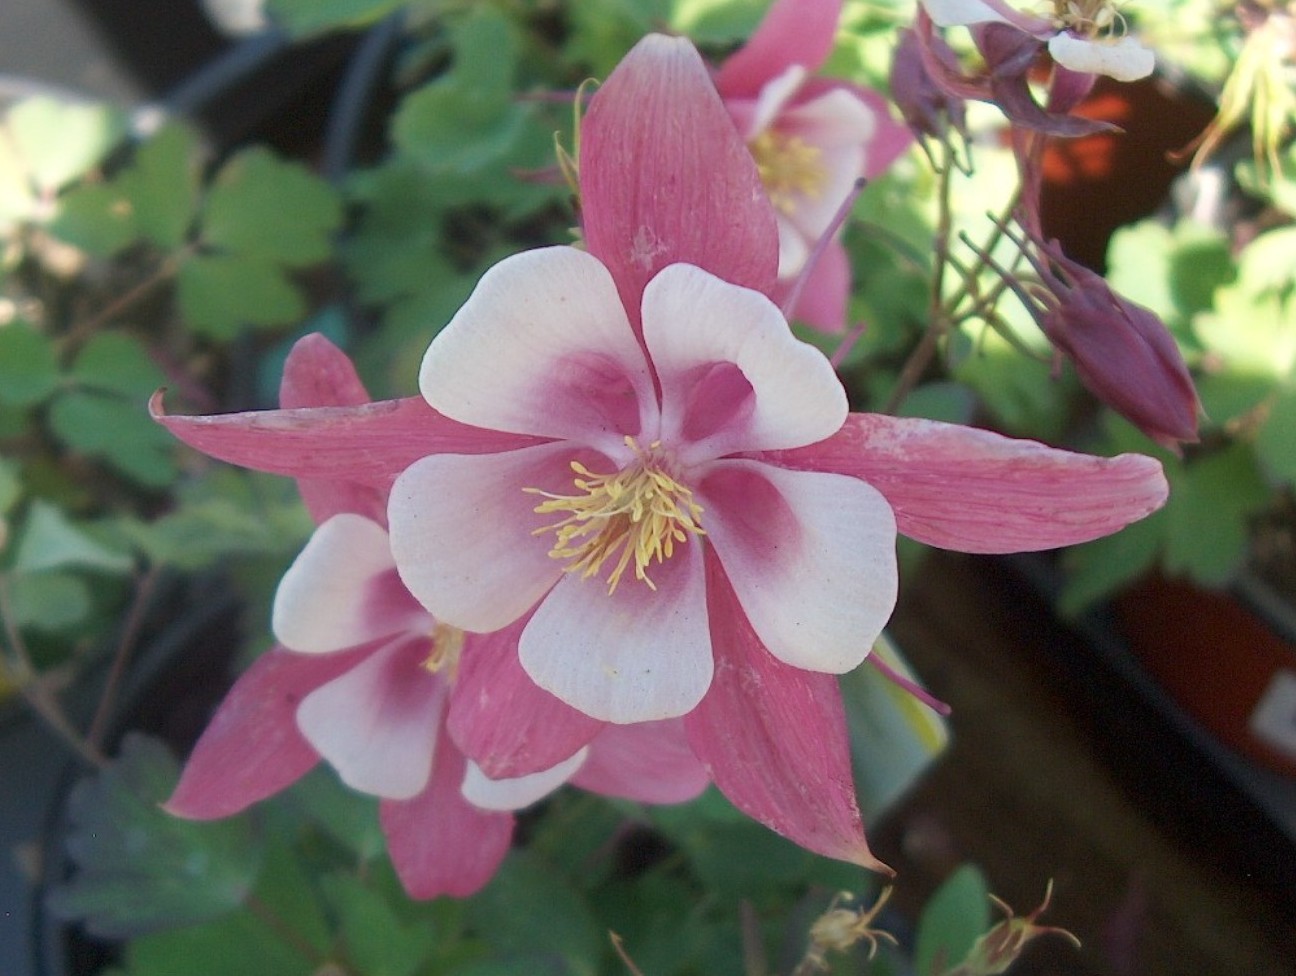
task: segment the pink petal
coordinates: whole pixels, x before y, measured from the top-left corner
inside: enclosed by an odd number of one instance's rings
[[[794,338],[777,306],[758,292],[734,286],[690,265],[675,265],[660,272],[644,292],[644,334],[662,389],[662,437],[667,443],[684,445],[677,453],[684,464],[736,451],[808,444],[828,436],[839,428],[848,411],[845,393],[829,362],[818,350]]]
[[[563,785],[586,760],[587,750],[583,748],[552,768],[521,776],[497,780],[487,777],[475,763],[469,762],[461,789],[463,795],[469,802],[482,809],[502,811],[519,810],[535,803]]]
[[[391,799],[408,799],[420,793],[427,784],[447,693],[445,681],[422,666],[431,646],[426,639],[408,639],[383,647],[355,667],[307,695],[297,710],[297,724],[304,737],[338,772],[343,782],[357,790]]]
[[[394,634],[411,631],[431,631],[432,619],[400,585],[385,529],[362,516],[345,513],[334,516],[318,528],[280,582],[273,604],[272,629],[278,641],[297,652],[324,653],[345,649]]]
[[[839,334],[845,331],[852,272],[846,251],[839,239],[829,242],[809,272],[809,277],[789,317],[825,332]],[[791,289],[791,282],[782,283],[775,296],[776,301]]]
[[[300,655],[276,648],[260,656],[232,687],[193,749],[177,787],[164,806],[171,814],[192,819],[212,819],[232,815],[292,784],[313,767],[320,757],[298,731],[295,715],[299,703],[310,692],[355,666],[369,650],[320,657]]]
[[[831,52],[841,11],[841,0],[775,0],[748,42],[726,61],[717,75],[716,84],[724,97],[755,97],[765,84],[794,65],[800,65],[812,72],[819,68]]]
[[[570,444],[556,443],[493,455],[444,455],[425,458],[414,464],[395,481],[389,501],[392,549],[401,577],[412,594],[439,620],[465,630],[484,633],[505,627],[533,607],[562,574],[562,562],[549,556],[552,533],[535,534],[557,520],[554,515],[538,515],[533,509],[544,499],[524,491],[526,487],[570,495],[573,475],[569,465],[576,451]]]
[[[709,771],[716,785],[738,808],[771,829],[815,853],[856,863],[873,870],[890,871],[869,852],[853,787],[846,720],[835,678],[790,667],[771,657],[752,630],[715,557],[707,557],[708,605],[711,617],[717,671],[708,695],[684,721],[691,748]]]
[[[862,663],[894,608],[897,590],[894,516],[882,495],[864,482],[840,475],[782,469],[752,461],[728,460],[715,462],[697,490],[704,509],[703,525],[750,624],[768,651],[790,666],[833,673],[847,672]]]
[[[697,265],[730,282],[768,293],[777,274],[777,238],[774,215],[749,152],[730,120],[701,58],[686,39],[649,35],[633,48],[593,97],[581,127],[580,178],[582,220],[589,251],[607,266],[636,329],[643,287],[661,269],[677,261]]]
[[[509,849],[514,821],[510,814],[479,810],[464,799],[459,789],[465,772],[465,758],[449,744],[448,737],[440,736],[432,775],[426,788],[417,796],[405,801],[385,800],[380,805],[380,816],[391,860],[409,896],[424,900],[440,896],[466,897],[481,889],[493,876]]]
[[[690,711],[705,693],[712,676],[701,547],[694,539],[677,548],[672,558],[650,570],[656,592],[628,573],[612,595],[603,579],[566,574],[539,606],[520,637],[519,654],[522,666],[538,685],[585,714],[608,722],[627,723],[674,717]]]
[[[841,431],[817,445],[764,455],[764,460],[786,467],[846,474],[862,479],[880,491],[894,510],[900,532],[926,544],[965,552],[1002,553],[1047,549],[1087,541],[1112,533],[1162,507],[1169,492],[1159,461],[1133,453],[1107,458],[1077,454],[976,429],[921,419],[895,418],[871,414],[852,414]]]
[[[469,427],[433,411],[421,397],[376,402],[357,406],[305,408],[190,417],[165,415],[160,391],[150,401],[151,416],[185,443],[213,457],[253,469],[304,479],[353,480],[385,490],[402,470],[421,457],[440,452],[475,454],[510,450],[536,443],[534,439]]]
[[[522,668],[518,658],[518,640],[529,616],[496,633],[468,635],[465,643],[460,668],[450,699],[447,727],[459,748],[482,767],[488,776],[498,779],[521,776],[552,767],[581,749],[603,726],[602,722],[584,715],[537,686]]]
[[[706,769],[689,746],[682,719],[628,725],[609,725],[591,742],[587,759],[571,781],[575,785],[599,794],[653,804],[669,804],[685,802],[699,795],[710,782]]]
[[[280,386],[279,400],[282,408],[333,406],[355,406],[367,403],[371,400],[349,358],[322,334],[312,333],[295,343],[286,360]],[[299,492],[317,524],[340,512],[351,512],[362,515],[380,524],[385,524],[385,495],[373,487],[350,481],[304,479],[299,482]]]
[[[428,348],[420,374],[420,388],[431,406],[462,422],[499,431],[578,440],[601,447],[622,445],[625,435],[638,436],[642,426],[641,407],[656,416],[651,375],[607,269],[591,255],[570,247],[554,247],[523,252],[504,259],[486,272],[468,300]]]

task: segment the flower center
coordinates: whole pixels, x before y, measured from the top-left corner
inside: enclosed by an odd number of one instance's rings
[[[760,178],[774,206],[786,215],[792,214],[796,207],[796,194],[815,197],[821,193],[826,178],[821,149],[798,137],[767,129],[749,142],[749,148],[755,160]]]
[[[559,495],[528,487],[523,490],[547,498],[533,510],[539,514],[568,513],[562,520],[534,531],[535,535],[554,531],[557,537],[548,555],[568,561],[564,569],[588,579],[600,573],[606,564],[612,565],[607,577],[609,595],[615,591],[626,569],[633,563],[635,577],[655,591],[656,587],[646,571],[652,562],[662,563],[673,555],[675,544],[705,533],[699,522],[702,509],[692,498],[692,491],[675,478],[658,441],[643,449],[629,436],[624,440],[636,457],[630,465],[612,474],[594,474],[578,461],[571,461],[577,495]]]
[[[447,678],[453,681],[456,676],[465,639],[464,631],[446,624],[437,623],[431,634],[432,647],[422,664],[423,668],[434,674],[445,672]]]
[[[1053,19],[1057,27],[1090,39],[1112,36],[1120,36],[1125,31],[1125,22],[1112,0],[1053,0]]]

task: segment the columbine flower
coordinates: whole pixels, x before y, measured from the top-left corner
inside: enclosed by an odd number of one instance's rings
[[[194,750],[167,808],[178,815],[204,819],[229,815],[290,785],[323,757],[353,789],[381,797],[381,820],[393,863],[411,896],[470,895],[492,876],[509,847],[514,819],[508,812],[528,805],[576,774],[575,781],[599,792],[652,802],[677,802],[694,796],[707,784],[706,774],[686,746],[679,723],[652,723],[600,735],[551,768],[520,777],[493,780],[460,752],[448,726],[463,658],[489,657],[500,635],[470,635],[439,623],[401,585],[391,556],[381,492],[354,482],[309,481],[301,486],[309,506],[323,521],[284,578],[275,598],[273,628],[280,645],[258,659],[234,686]],[[367,402],[347,359],[320,336],[300,342],[286,364],[283,399],[288,406]],[[517,635],[503,635],[510,654]],[[549,713],[564,707],[551,700]]]
[[[721,66],[715,81],[728,110],[757,163],[760,177],[778,216],[780,301],[803,270],[816,243],[826,234],[860,178],[871,179],[881,174],[909,145],[911,138],[905,128],[892,121],[883,96],[849,82],[811,77],[829,56],[841,9],[841,0],[776,0],[748,42]],[[831,241],[817,261],[790,316],[834,333],[844,330],[851,278],[848,257],[839,241]]]
[[[863,658],[894,597],[894,531],[937,546],[979,553],[1051,548],[1105,535],[1161,506],[1167,490],[1158,463],[1146,457],[1092,458],[949,424],[847,413],[841,388],[816,352],[794,341],[772,302],[778,250],[774,215],[750,155],[732,125],[701,59],[687,41],[652,35],[637,45],[594,96],[583,124],[579,173],[586,254],[565,247],[517,255],[488,272],[463,310],[430,348],[421,376],[429,396],[354,407],[189,418],[155,415],[183,440],[219,458],[300,478],[343,478],[386,490],[400,477],[390,510],[398,570],[442,622],[520,635],[511,655],[500,637],[487,652],[464,655],[448,722],[458,744],[493,777],[524,776],[565,757],[603,726],[572,709],[533,722],[553,696],[525,678],[518,654],[537,679],[600,715],[620,721],[682,713],[689,748],[736,807],[815,852],[873,867],[854,794],[843,705],[834,674]],[[435,554],[453,547],[457,570],[435,564]],[[565,641],[589,654],[576,661]]]

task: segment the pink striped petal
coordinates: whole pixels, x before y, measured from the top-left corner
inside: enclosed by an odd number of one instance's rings
[[[645,284],[666,266],[679,262],[697,265],[727,281],[768,293],[777,274],[777,238],[774,215],[751,157],[733,124],[698,53],[686,39],[649,35],[631,50],[592,98],[581,128],[580,177],[582,223],[588,247],[610,270],[633,325],[638,328],[640,301]]]
[[[706,769],[689,746],[682,719],[672,719],[667,721],[607,726],[590,744],[588,759],[571,780],[574,785],[599,794],[653,804],[669,804],[685,802],[698,796],[710,782]]]
[[[585,746],[605,724],[579,712],[536,685],[518,661],[518,641],[529,616],[495,633],[469,635],[466,639],[459,670],[450,699],[447,727],[458,748],[480,765],[488,776],[497,779],[521,776],[552,767]]]
[[[409,896],[425,900],[441,896],[466,897],[480,890],[493,876],[510,848],[514,821],[510,814],[480,810],[465,800],[460,791],[466,760],[449,744],[447,736],[440,736],[431,778],[426,788],[416,797],[404,801],[384,800],[380,805],[380,817],[391,860]]]
[[[791,666],[837,674],[851,670],[864,660],[894,608],[898,586],[895,550],[895,519],[884,497],[865,482],[840,475],[782,469],[750,460],[716,461],[698,488],[707,534],[752,627],[770,653]]]
[[[794,65],[799,65],[812,72],[819,68],[831,52],[842,7],[842,0],[775,0],[747,43],[723,64],[716,78],[717,86],[724,97],[755,97],[764,85]]]
[[[556,520],[554,515],[537,515],[533,509],[544,499],[524,491],[526,487],[570,495],[572,488],[572,445],[560,442],[495,455],[446,455],[424,458],[405,471],[394,484],[389,501],[392,550],[402,579],[411,592],[439,620],[465,630],[483,633],[504,628],[532,608],[562,574],[562,563],[548,555],[553,537],[551,533],[535,534]]]
[[[548,769],[517,777],[496,780],[487,777],[475,763],[469,762],[461,789],[464,798],[476,806],[485,810],[509,811],[522,809],[535,803],[563,785],[586,760],[587,749],[583,748],[562,762]]]
[[[349,648],[387,636],[410,631],[431,632],[432,619],[405,590],[397,576],[386,530],[362,516],[345,513],[334,516],[318,528],[282,579],[273,600],[272,627],[277,640],[296,652],[325,653]]]
[[[280,406],[287,409],[328,406],[356,406],[370,402],[370,398],[348,357],[322,334],[314,333],[297,340],[286,359],[279,394]],[[375,488],[352,481],[302,479],[298,485],[302,498],[315,521],[320,523],[343,511],[359,514],[385,526],[385,495]]]
[[[422,666],[431,645],[426,639],[405,639],[384,647],[355,667],[307,695],[297,710],[297,724],[304,737],[338,772],[343,782],[357,790],[391,799],[408,799],[422,792],[430,774],[447,693],[446,682]]]
[[[307,694],[355,666],[369,651],[365,649],[324,657],[297,655],[276,647],[258,658],[232,687],[193,749],[177,787],[164,806],[172,815],[204,820],[230,816],[292,784],[313,767],[320,757],[296,728],[296,708]]]
[[[828,243],[815,264],[808,272],[809,276],[789,317],[825,332],[839,334],[845,331],[852,272],[846,250],[838,239]],[[783,299],[791,289],[792,282],[781,283],[775,295],[776,300]]]
[[[486,272],[467,301],[430,346],[423,361],[419,382],[424,396],[434,408],[462,422],[499,431],[578,440],[604,449],[621,445],[626,435],[639,436],[644,419],[656,416],[650,369],[631,329],[609,272],[594,256],[571,247],[551,247],[523,252],[504,259]]]
[[[679,460],[686,464],[736,451],[786,447],[818,441],[837,430],[847,415],[846,395],[829,362],[819,351],[793,337],[777,307],[761,293],[729,284],[695,266],[674,265],[662,271],[644,290],[644,335],[662,388],[662,438],[677,447]]]
[[[212,457],[248,468],[304,479],[353,480],[385,490],[402,470],[421,457],[440,452],[475,454],[510,450],[536,443],[532,438],[469,427],[435,412],[421,397],[376,402],[357,406],[305,408],[190,417],[165,415],[161,390],[150,400],[151,415],[182,441]]]
[[[522,666],[538,685],[585,714],[608,722],[627,723],[675,717],[690,711],[706,692],[712,673],[700,544],[693,540],[678,547],[671,559],[651,570],[656,592],[629,574],[610,595],[603,580],[567,574],[544,599],[521,635],[519,654]]]
[[[709,771],[714,782],[736,807],[776,832],[818,854],[856,863],[873,870],[890,871],[869,852],[853,786],[846,720],[836,678],[783,665],[765,650],[746,618],[716,558],[707,557],[708,606],[711,614],[716,674],[707,696],[684,721],[691,748]]]
[[[965,552],[1000,553],[1041,550],[1087,541],[1112,533],[1162,507],[1169,492],[1159,461],[1133,453],[1107,458],[1078,454],[973,428],[920,419],[896,418],[871,414],[852,414],[841,431],[817,445],[764,455],[766,461],[791,468],[847,474],[867,482],[883,494],[894,511],[900,532],[926,544]]]

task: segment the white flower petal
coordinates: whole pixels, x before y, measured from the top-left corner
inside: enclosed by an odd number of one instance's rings
[[[583,747],[566,760],[548,769],[519,777],[496,780],[491,779],[472,761],[468,761],[461,789],[462,794],[470,803],[485,810],[502,811],[518,810],[532,804],[567,782],[582,766],[588,755],[588,747]]]
[[[678,264],[662,270],[645,288],[643,307],[644,336],[662,388],[662,437],[686,464],[738,451],[771,449],[817,442],[838,431],[849,412],[845,394],[828,360],[818,350],[794,338],[779,309],[761,293],[725,282],[695,266]]]
[[[702,546],[691,538],[666,562],[649,570],[658,590],[654,591],[628,573],[612,595],[603,579],[566,575],[543,601],[521,635],[518,652],[522,666],[539,686],[590,717],[619,724],[682,716],[696,706],[710,685],[713,669],[707,613]]]
[[[805,80],[807,72],[805,67],[795,63],[763,86],[755,102],[752,113],[749,130],[744,133],[744,139],[750,141],[771,125]]]
[[[472,632],[495,632],[525,614],[562,574],[562,563],[548,555],[553,534],[534,534],[557,519],[554,515],[537,515],[533,509],[544,500],[523,490],[529,488],[571,494],[573,475],[570,468],[576,449],[562,442],[491,455],[435,455],[417,461],[398,477],[390,494],[388,515],[392,536],[392,550],[401,578],[412,593],[438,620]]]
[[[881,494],[861,480],[842,475],[785,469],[755,461],[725,460],[712,464],[697,491],[704,510],[702,522],[754,631],[774,656],[797,668],[841,674],[857,666],[866,656],[894,608],[897,590],[895,515]]]
[[[409,799],[424,789],[430,775],[447,692],[445,682],[420,665],[430,645],[427,641],[403,640],[377,651],[349,671],[305,696],[297,711],[297,725],[307,740],[338,772],[344,782],[355,789],[389,799]]]
[[[271,625],[276,639],[290,650],[312,653],[333,652],[431,623],[412,599],[401,592],[386,530],[360,515],[345,513],[332,517],[319,526],[283,578],[275,595]]]
[[[1050,54],[1057,63],[1075,72],[1105,75],[1122,82],[1134,81],[1149,76],[1155,67],[1155,53],[1130,36],[1108,39],[1083,39],[1064,32],[1052,37],[1048,44]]]
[[[508,257],[487,271],[459,312],[431,344],[421,365],[420,388],[429,405],[451,418],[480,427],[515,433],[574,439],[590,444],[621,443],[625,435],[639,435],[645,416],[656,416],[651,377],[614,283],[605,266],[590,254],[568,246],[531,250]]]

